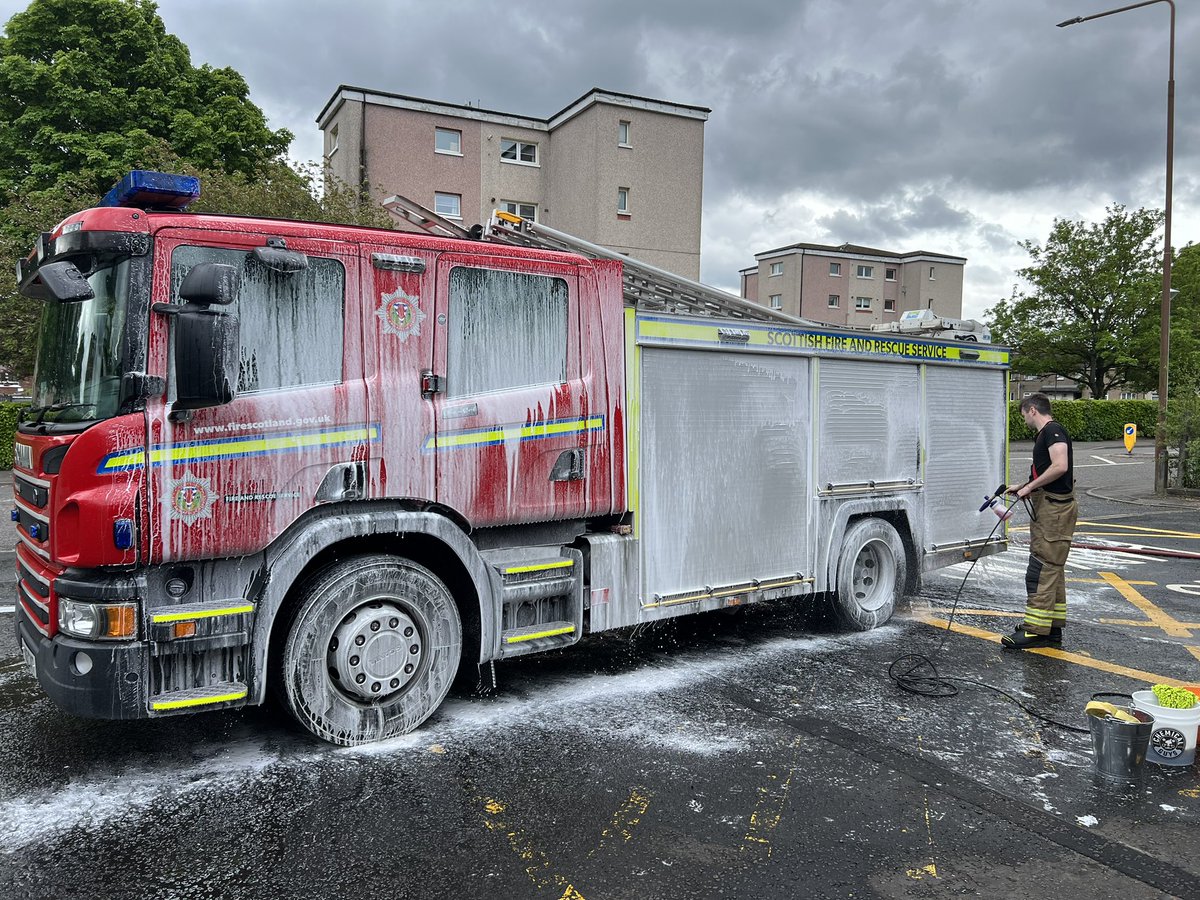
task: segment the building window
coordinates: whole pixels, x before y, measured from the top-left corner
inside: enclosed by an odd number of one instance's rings
[[[885,268],[885,281],[896,281],[896,268]]]
[[[782,294],[771,294],[769,300],[770,308],[777,310],[781,309]]]
[[[783,262],[775,262],[770,264],[769,276],[781,276],[783,273]]]
[[[619,122],[618,131],[618,145],[622,147],[627,147],[631,146],[630,137],[630,122],[623,120]]]
[[[895,311],[895,299],[891,298],[884,298],[884,312]]]
[[[872,301],[870,297],[855,297],[855,307],[856,311],[870,311]]]
[[[1129,392],[1125,392],[1121,392],[1120,399],[1125,400],[1130,400],[1137,399],[1137,393]]]
[[[444,154],[457,155],[461,156],[461,132],[457,130],[437,128],[435,130],[435,152]]]
[[[450,218],[461,218],[461,195],[455,194],[436,192],[435,197],[434,210],[438,215]]]
[[[450,272],[447,356],[447,397],[452,398],[542,384],[560,384],[566,380],[568,337],[568,285],[563,279],[524,273],[455,266]],[[505,347],[505,353],[494,353],[496,347]]]
[[[501,161],[511,163],[527,165],[538,165],[538,144],[506,139],[501,139]]]
[[[618,188],[617,195],[617,209],[618,213],[627,214],[629,211],[629,188]]]
[[[935,267],[930,265],[929,270],[929,280],[935,280]]]
[[[867,278],[865,279],[873,278],[873,267],[865,265],[857,265],[857,278]]]
[[[339,142],[339,126],[336,124],[332,126],[329,132],[329,148],[326,155],[331,156],[335,153],[338,148]]]
[[[840,263],[836,262],[831,262],[829,265],[829,276],[841,276],[841,267]]]
[[[830,294],[828,297],[828,308],[840,308],[840,295],[834,294]]]
[[[509,213],[520,216],[524,220],[537,222],[537,208],[536,204],[505,200],[501,200],[500,205],[503,210]]]

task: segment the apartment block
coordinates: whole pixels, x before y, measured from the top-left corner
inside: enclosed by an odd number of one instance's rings
[[[710,109],[636,96],[594,88],[546,119],[342,85],[338,87],[316,120],[324,135],[325,161],[332,174],[348,184],[368,183],[375,199],[401,194],[466,227],[486,221],[495,207],[507,210],[693,279],[699,276],[704,128]]]
[[[867,325],[896,321],[904,310],[929,308],[944,317],[961,318],[965,258],[926,251],[899,253],[849,244],[834,246],[800,243],[755,254],[756,265],[739,271],[742,297],[799,317],[834,324]]]

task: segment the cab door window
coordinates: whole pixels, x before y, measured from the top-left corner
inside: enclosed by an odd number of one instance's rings
[[[565,382],[567,373],[568,322],[568,285],[564,279],[526,273],[456,266],[449,273],[449,313],[447,355],[447,398]]]
[[[233,265],[241,271],[240,291],[230,311],[239,315],[240,338],[238,394],[245,394],[308,385],[342,382],[345,270],[339,260],[310,256],[308,269],[293,273],[279,273],[261,266],[246,251],[200,246],[178,246],[171,256],[171,295],[174,299],[187,272],[197,263],[212,262]]]

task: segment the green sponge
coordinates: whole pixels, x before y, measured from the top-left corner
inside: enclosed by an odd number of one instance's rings
[[[1181,709],[1190,709],[1196,705],[1197,699],[1195,694],[1185,689],[1161,684],[1152,685],[1152,690],[1160,706],[1168,708]]]

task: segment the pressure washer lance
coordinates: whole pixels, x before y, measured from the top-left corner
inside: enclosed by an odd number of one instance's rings
[[[949,682],[957,682],[986,689],[1003,695],[1028,714],[1044,722],[1074,733],[1089,734],[1089,730],[1056,721],[1028,707],[1019,699],[1001,688],[985,682],[954,676],[944,676],[939,674],[935,665],[929,657],[918,654],[905,654],[895,660],[888,668],[889,678],[905,691],[932,698],[952,697],[958,694],[958,688]],[[991,509],[998,519],[982,543],[986,545],[1003,522],[1011,520],[1018,502],[1014,494],[1011,504],[1007,502],[1008,486],[1002,483],[990,496],[985,497],[979,512]],[[959,600],[966,583],[980,557],[975,555],[956,591],[948,621],[935,652],[941,651],[952,628]],[[1021,501],[1032,519],[1034,513],[1027,501]]]
[[[1015,503],[1011,506],[1005,506],[1004,497],[1007,490],[1007,484],[1001,484],[999,488],[990,496],[985,497],[983,503],[979,508],[980,513],[990,508],[998,517],[1002,521],[1009,520],[1012,516],[1014,511]]]

